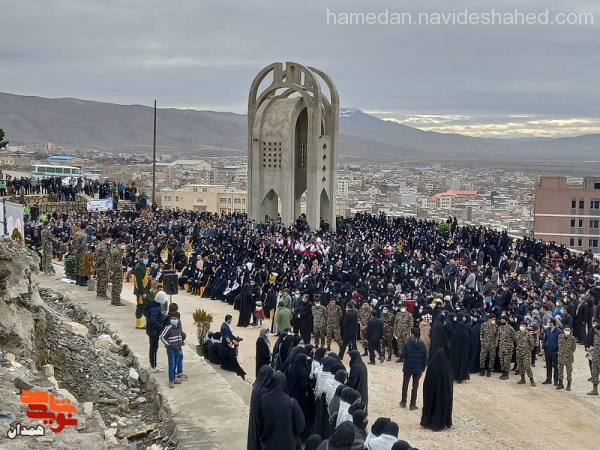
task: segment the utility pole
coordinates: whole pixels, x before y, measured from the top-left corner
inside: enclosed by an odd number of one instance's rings
[[[153,163],[152,186],[152,204],[155,204],[156,188],[156,133],[157,103],[155,99],[154,104],[154,120],[153,143]]]

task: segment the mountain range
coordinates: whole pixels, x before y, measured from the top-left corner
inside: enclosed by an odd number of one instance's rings
[[[510,160],[545,161],[578,161],[598,158],[600,135],[596,134],[550,139],[492,139],[425,131],[371,116],[357,109],[340,109],[339,159],[435,161],[506,161]],[[125,153],[146,152],[152,147],[153,125],[153,107],[137,105],[122,105],[69,98],[55,99],[0,93],[0,128],[4,129],[7,139],[14,145],[55,143],[60,146],[70,148],[110,150]],[[222,112],[159,108],[157,115],[157,148],[161,151],[184,155],[213,156],[245,155],[247,146],[247,120],[245,115]]]

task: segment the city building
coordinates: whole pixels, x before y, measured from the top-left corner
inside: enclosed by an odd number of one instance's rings
[[[591,177],[585,178],[576,184],[569,183],[567,177],[561,176],[542,176],[536,190],[534,208],[534,236],[539,239],[556,242],[577,250],[591,250],[596,253],[599,249],[600,232],[600,177]]]
[[[29,167],[31,162],[31,158],[29,156],[12,154],[0,154],[0,166],[23,167]]]
[[[180,189],[162,190],[157,197],[157,203],[162,207],[166,209],[177,209],[216,213],[246,213],[246,201],[247,195],[246,191],[228,189],[223,185],[192,184],[184,186]]]

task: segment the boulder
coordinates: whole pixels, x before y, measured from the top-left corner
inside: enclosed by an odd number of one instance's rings
[[[47,364],[42,366],[42,369],[46,377],[53,377],[54,375],[54,369],[53,365],[49,364]]]
[[[129,371],[129,378],[133,380],[138,381],[140,377],[139,373],[133,368],[130,368]]]
[[[65,329],[66,329],[72,333],[78,335],[85,337],[87,336],[88,332],[88,328],[76,322],[66,322],[64,325]]]
[[[84,414],[88,416],[92,415],[93,409],[93,403],[91,402],[85,402],[83,405],[83,410]]]
[[[59,398],[64,399],[69,399],[73,405],[77,406],[78,405],[78,401],[77,400],[68,390],[64,389],[57,389],[54,394],[57,394]]]
[[[34,381],[26,376],[22,375],[23,376],[19,376],[14,379],[14,383],[15,387],[22,391],[25,390],[31,390],[34,386]]]
[[[96,342],[98,345],[110,348],[118,349],[119,347],[108,334],[102,334],[97,337]]]
[[[54,376],[50,376],[49,378],[48,376],[48,381],[53,384],[55,390],[61,389],[59,387],[59,386],[58,382]]]

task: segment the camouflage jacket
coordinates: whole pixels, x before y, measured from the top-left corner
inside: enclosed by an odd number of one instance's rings
[[[394,325],[395,318],[393,313],[389,312],[385,313],[382,313],[381,318],[383,322],[384,329],[383,334],[384,334],[384,338],[389,339],[393,337]]]
[[[572,363],[574,360],[574,353],[576,349],[577,345],[576,338],[572,335],[568,336],[568,337],[561,333],[558,337],[558,361],[562,363]]]
[[[499,334],[499,348],[506,350],[511,350],[514,348],[515,334],[515,330],[511,326],[507,324],[499,327],[498,336]]]
[[[498,326],[494,323],[485,322],[481,327],[480,334],[481,347],[487,348],[496,347],[498,343]]]
[[[110,250],[110,268],[113,272],[118,273],[122,272],[123,268],[122,257],[123,259],[123,251],[117,245]]]
[[[335,328],[340,326],[340,324],[343,314],[341,309],[337,304],[333,306],[327,306],[326,311],[326,316],[327,326]]]
[[[395,315],[394,330],[394,336],[399,337],[408,338],[410,335],[410,331],[414,324],[414,320],[412,314],[405,312],[400,312]]]
[[[94,263],[97,270],[108,270],[110,266],[110,258],[108,246],[102,242],[96,246],[94,253]]]
[[[371,318],[371,314],[373,310],[372,307],[363,307],[365,306],[358,308],[358,320],[361,327],[362,327],[366,326],[369,319]]]
[[[327,323],[327,308],[322,305],[315,305],[311,307],[313,319],[313,324],[315,328],[325,328]]]
[[[518,357],[531,357],[531,351],[533,350],[535,343],[534,337],[530,332],[526,330],[527,331],[519,331],[515,333],[516,353]]]

